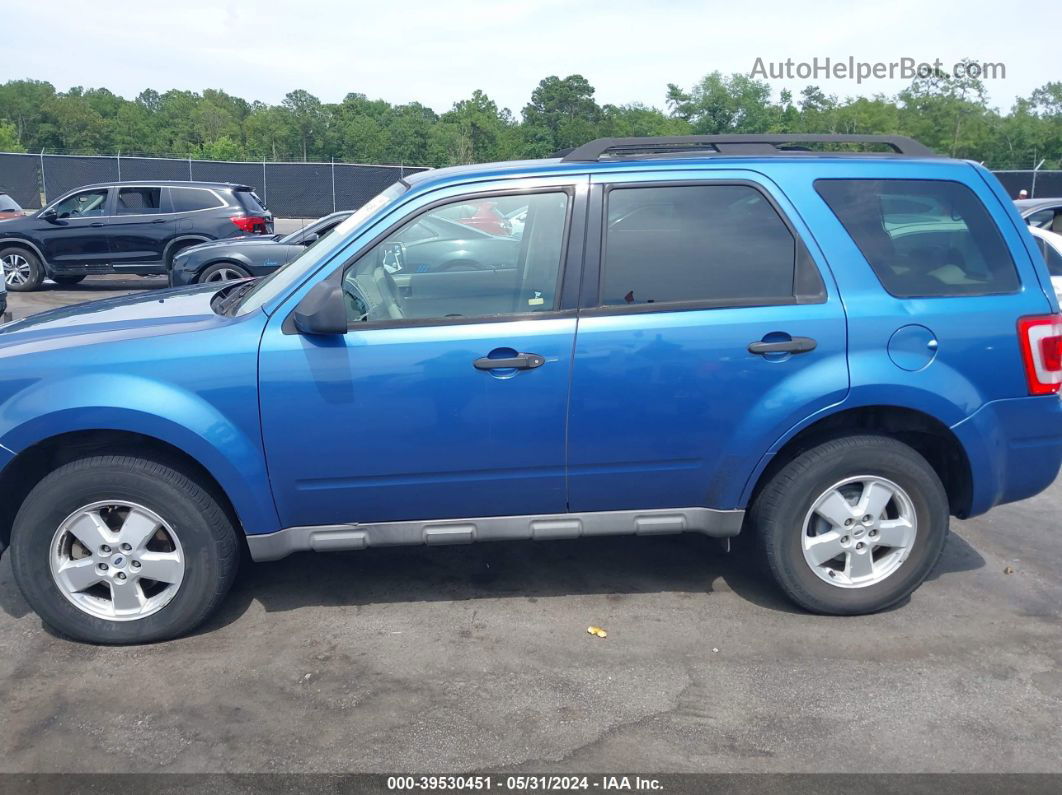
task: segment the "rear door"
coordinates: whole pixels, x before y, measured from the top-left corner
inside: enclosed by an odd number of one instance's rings
[[[755,172],[672,172],[665,181],[658,172],[594,176],[587,260],[573,368],[568,443],[569,506],[572,511],[702,507],[736,509],[749,473],[775,440],[801,419],[843,399],[848,389],[845,315],[827,270],[791,206],[773,184]]]
[[[161,265],[166,244],[176,232],[175,216],[170,211],[168,197],[164,197],[163,187],[155,186],[121,186],[116,189],[115,210],[110,222],[112,262],[116,270],[140,268],[145,265]]]

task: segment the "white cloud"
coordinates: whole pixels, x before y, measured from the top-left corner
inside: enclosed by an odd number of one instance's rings
[[[1062,57],[1056,36],[1062,22],[1062,5],[1038,4],[1033,11],[982,0],[967,0],[960,5],[908,0],[861,5],[833,0],[812,5],[770,0],[744,4],[673,1],[653,4],[621,0],[570,3],[553,0],[430,2],[423,0],[347,2],[336,0],[230,2],[223,6],[199,0],[144,5],[97,0],[90,5],[54,0],[48,3],[9,5],[0,18],[6,32],[0,79],[27,77],[48,80],[62,91],[73,85],[103,86],[130,98],[144,88],[222,89],[242,97],[276,103],[293,88],[304,88],[325,101],[337,101],[351,91],[396,102],[419,100],[441,112],[478,88],[518,114],[537,82],[546,75],[581,73],[596,87],[599,102],[663,104],[668,81],[688,87],[710,70],[749,73],[757,56],[769,61],[854,57],[865,61],[892,61],[904,56],[950,63],[964,57],[1007,64],[1007,79],[987,82],[992,102],[1003,109],[1044,82],[1062,79]],[[906,81],[817,81],[830,94],[896,93]],[[786,85],[796,91],[806,83],[793,79]]]

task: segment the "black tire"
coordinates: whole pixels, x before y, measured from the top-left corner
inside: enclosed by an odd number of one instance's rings
[[[58,275],[50,277],[55,283],[61,286],[72,286],[80,283],[85,279],[85,275]]]
[[[39,258],[31,251],[25,248],[17,246],[0,247],[0,261],[4,261],[6,266],[6,259],[10,256],[18,257],[25,262],[28,272],[25,281],[13,282],[8,274],[7,290],[13,292],[26,292],[33,291],[39,288],[45,277],[45,270]]]
[[[916,450],[896,440],[879,436],[863,435],[834,439],[804,452],[777,471],[755,499],[749,518],[773,578],[789,598],[811,612],[834,615],[858,615],[881,611],[903,601],[928,577],[940,558],[948,532],[949,506],[946,492],[934,469]],[[897,569],[877,583],[855,588],[842,588],[819,577],[805,559],[802,544],[804,522],[816,500],[834,484],[859,475],[883,477],[906,491],[917,521],[917,532],[909,554]]]
[[[231,272],[233,274],[230,278],[234,279],[241,278],[248,278],[251,274],[244,268],[234,263],[228,262],[218,262],[209,266],[202,271],[197,279],[198,283],[204,283],[212,281],[219,274],[225,271]]]
[[[211,493],[181,471],[179,465],[128,455],[108,455],[81,459],[60,467],[41,480],[24,501],[14,521],[11,542],[12,565],[16,581],[29,604],[48,626],[73,639],[100,644],[130,644],[167,640],[189,632],[210,615],[224,598],[234,579],[240,558],[237,537],[231,522]],[[98,617],[79,608],[64,596],[53,578],[50,567],[51,541],[60,524],[78,509],[97,501],[123,500],[146,507],[165,520],[179,539],[185,558],[184,576],[171,600],[157,612],[135,620],[117,621]]]

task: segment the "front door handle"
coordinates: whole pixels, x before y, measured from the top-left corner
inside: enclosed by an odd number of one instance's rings
[[[515,356],[506,358],[498,358],[482,357],[475,360],[473,364],[476,369],[481,370],[506,369],[533,369],[545,364],[545,358],[541,355],[530,353],[520,353]]]
[[[106,225],[102,222],[92,222],[89,227],[98,228],[105,226]]]
[[[813,351],[817,346],[816,340],[806,337],[794,337],[790,339],[772,342],[758,341],[753,342],[748,345],[748,351],[753,354],[762,355],[784,353],[803,353]]]

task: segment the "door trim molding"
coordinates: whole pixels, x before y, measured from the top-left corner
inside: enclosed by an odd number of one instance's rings
[[[694,507],[686,508],[614,511],[391,522],[289,527],[273,533],[247,535],[247,541],[252,558],[257,562],[278,560],[294,552],[354,550],[384,546],[460,544],[481,541],[517,540],[550,540],[609,535],[652,535],[694,532],[717,538],[728,538],[738,535],[746,512],[742,510],[722,510]]]

